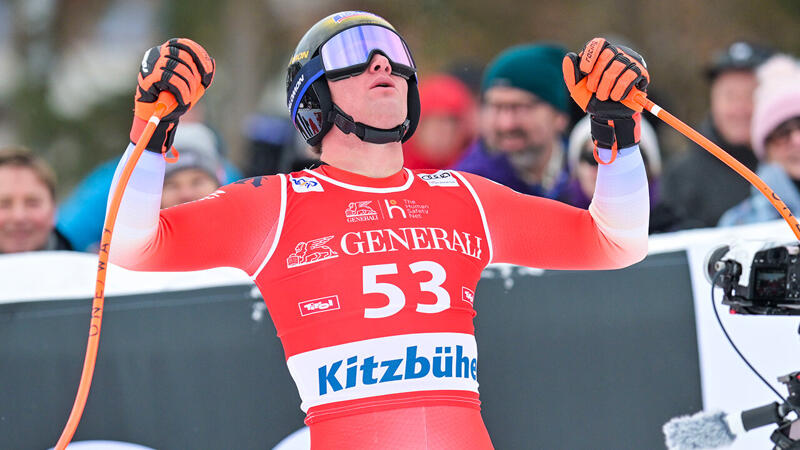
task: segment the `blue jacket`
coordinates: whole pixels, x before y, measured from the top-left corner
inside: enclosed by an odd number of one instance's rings
[[[71,194],[58,208],[56,228],[66,237],[76,251],[95,251],[101,239],[109,193],[114,174],[120,158],[118,157],[103,163],[97,167],[75,187]],[[225,160],[226,177],[228,182],[236,181],[242,177],[241,172]]]
[[[771,203],[753,186],[750,197],[725,212],[720,218],[719,226],[729,226],[756,223],[780,219],[780,215]],[[758,169],[757,174],[783,201],[794,214],[800,212],[800,192],[794,182],[779,165],[765,164]]]

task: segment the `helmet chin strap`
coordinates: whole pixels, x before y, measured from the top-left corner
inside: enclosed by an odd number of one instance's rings
[[[355,122],[352,117],[343,111],[335,104],[333,104],[333,110],[329,112],[327,120],[333,123],[345,134],[353,134],[366,143],[383,144],[401,141],[408,130],[410,123],[409,119],[404,120],[402,124],[390,129],[382,129],[373,127],[359,122]]]

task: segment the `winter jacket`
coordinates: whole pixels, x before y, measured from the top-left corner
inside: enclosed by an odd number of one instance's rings
[[[719,226],[729,226],[756,223],[780,219],[780,214],[764,195],[754,187],[751,187],[751,194],[749,198],[725,212],[719,222]],[[800,212],[800,192],[797,185],[786,173],[781,166],[773,164],[763,164],[756,173],[781,199],[793,213]]]
[[[690,149],[667,168],[662,179],[662,199],[676,209],[692,223],[696,223],[704,227],[712,227],[716,225],[721,215],[727,210],[748,197],[750,192],[750,183],[706,150],[693,143]],[[715,143],[751,170],[755,170],[758,162],[756,157],[749,147],[731,145],[723,140],[708,118],[701,125],[698,131]]]

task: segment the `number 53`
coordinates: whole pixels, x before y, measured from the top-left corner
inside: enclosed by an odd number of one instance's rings
[[[377,276],[398,274],[397,264],[389,264],[363,266],[363,294],[376,293],[382,294],[389,298],[389,303],[383,307],[373,308],[365,308],[364,318],[384,318],[397,313],[406,305],[406,299],[404,293],[399,287],[391,283],[377,282]],[[431,280],[424,282],[420,282],[420,291],[433,293],[436,297],[436,304],[418,304],[416,311],[430,314],[440,312],[450,308],[450,294],[440,285],[446,280],[446,270],[439,264],[432,261],[419,261],[409,264],[412,273],[427,272],[431,274]]]

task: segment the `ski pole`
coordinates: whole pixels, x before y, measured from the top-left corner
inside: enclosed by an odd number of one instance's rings
[[[647,98],[646,93],[634,88],[622,102],[626,106],[639,112],[645,109],[711,153],[743,177],[759,190],[770,202],[789,225],[797,239],[800,240],[800,224],[790,210],[775,192],[753,172],[718,146],[695,130]],[[590,98],[592,94],[586,87],[587,78],[583,78],[575,87],[584,90]]]
[[[85,357],[77,393],[69,418],[55,447],[56,450],[64,450],[71,441],[80,421],[88,396],[94,372],[99,342],[105,296],[104,291],[111,239],[120,205],[124,192],[133,170],[140,157],[145,146],[149,141],[161,119],[167,112],[172,110],[176,104],[174,97],[168,91],[162,91],[159,95],[155,109],[124,168],[112,196],[105,221],[98,255],[99,259],[97,273],[95,292],[92,305],[89,333]]]

